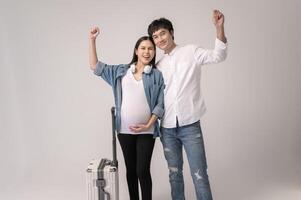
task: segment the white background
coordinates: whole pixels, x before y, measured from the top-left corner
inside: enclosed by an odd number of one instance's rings
[[[220,64],[203,67],[202,89],[205,96],[208,112],[202,120],[210,178],[214,200],[301,200],[301,125],[300,34],[300,0],[263,0],[247,1],[223,0],[147,1],[142,0],[122,1],[84,1],[80,0],[74,1],[1,0],[0,13],[0,149],[0,200],[47,200],[86,199],[85,170],[88,163],[92,158],[111,157],[111,134],[110,108],[113,104],[113,97],[111,89],[106,83],[94,75],[88,68],[88,33],[91,26],[96,25],[101,27],[101,34],[97,41],[99,58],[110,64],[128,63],[131,59],[135,42],[141,36],[146,34],[147,26],[152,20],[163,16],[168,18],[173,22],[175,30],[175,40],[177,44],[195,43],[207,48],[214,48],[215,30],[211,20],[212,10],[216,8],[224,12],[226,18],[225,29],[229,44],[229,54],[227,60]],[[152,162],[153,194],[155,200],[165,200],[170,199],[167,164],[163,156],[161,143],[157,139]],[[128,199],[123,156],[118,145],[118,154],[120,166],[120,200]],[[186,160],[184,166],[186,196],[188,200],[195,199],[194,190]]]

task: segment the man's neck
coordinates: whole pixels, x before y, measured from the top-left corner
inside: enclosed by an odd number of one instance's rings
[[[169,47],[171,48],[168,48],[165,52],[165,54],[169,54],[171,51],[172,53],[172,51],[177,45],[175,43],[171,43],[173,44]]]

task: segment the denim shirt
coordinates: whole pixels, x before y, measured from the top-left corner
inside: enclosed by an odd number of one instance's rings
[[[152,69],[150,73],[143,73],[142,76],[143,84],[146,97],[151,113],[156,115],[158,118],[154,125],[154,137],[161,136],[160,131],[158,119],[162,118],[164,114],[164,87],[165,87],[162,73],[156,69]],[[94,72],[95,75],[100,76],[110,85],[112,86],[114,97],[116,109],[116,121],[115,121],[117,132],[118,133],[120,132],[121,122],[121,116],[122,94],[122,87],[121,82],[122,78],[126,75],[127,71],[131,66],[127,64],[113,65],[108,65],[98,61]]]

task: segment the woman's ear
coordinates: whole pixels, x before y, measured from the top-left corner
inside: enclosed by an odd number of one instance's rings
[[[135,55],[137,55],[137,49],[135,49]]]

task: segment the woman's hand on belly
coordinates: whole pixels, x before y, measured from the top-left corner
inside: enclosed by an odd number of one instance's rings
[[[152,115],[148,121],[148,123],[146,124],[138,124],[130,126],[129,125],[129,129],[135,133],[144,132],[142,131],[147,131],[151,128],[158,118],[155,114],[152,114]]]
[[[150,128],[151,127],[145,124],[137,124],[135,125],[129,126],[129,129],[135,133],[139,133],[141,132],[148,131]]]

